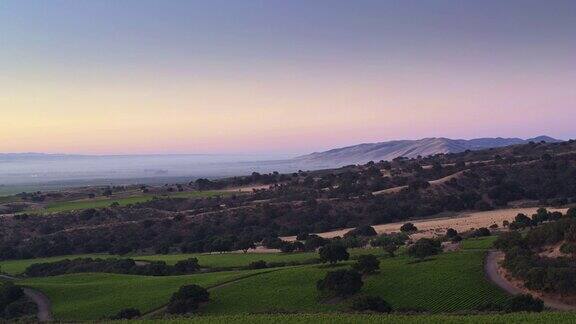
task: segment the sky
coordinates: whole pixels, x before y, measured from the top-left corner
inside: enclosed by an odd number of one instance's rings
[[[453,138],[497,137],[530,137],[544,134],[564,139],[576,138],[576,1],[487,0],[481,1],[433,1],[245,0],[169,1],[127,0],[0,0],[0,152],[34,152],[100,154],[176,153],[305,153],[359,143],[441,136]]]

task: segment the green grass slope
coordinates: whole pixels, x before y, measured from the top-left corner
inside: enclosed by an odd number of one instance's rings
[[[327,271],[349,267],[353,260],[334,267],[319,264],[270,269],[216,272],[182,276],[154,277],[111,274],[78,274],[53,277],[24,279],[20,283],[43,291],[51,299],[55,316],[60,320],[98,320],[112,315],[122,308],[134,307],[147,312],[165,305],[172,293],[185,284],[195,283],[208,288],[225,282],[234,281],[211,290],[211,301],[201,309],[200,315],[229,315],[255,313],[284,312],[310,313],[347,311],[347,301],[336,303],[327,303],[320,300],[316,288],[316,282],[324,276]],[[361,293],[380,296],[390,303],[395,310],[420,310],[432,313],[455,312],[472,310],[487,303],[502,303],[506,298],[505,294],[485,279],[483,269],[485,250],[481,246],[488,246],[491,237],[464,244],[472,247],[442,254],[421,262],[417,262],[403,254],[393,258],[381,257],[381,271],[366,278]],[[230,254],[202,256],[217,258],[207,263],[213,266],[241,266],[252,260],[263,259],[285,261],[289,258],[303,258],[316,257],[311,253],[285,254]],[[382,251],[377,249],[355,249],[350,251],[353,256],[371,253],[382,255]],[[177,256],[154,256],[154,258],[171,257]],[[174,263],[176,259],[166,260]]]
[[[381,263],[381,272],[366,279],[363,291],[367,294],[380,296],[389,302],[394,309],[421,310],[432,312],[449,312],[471,310],[487,303],[502,303],[507,298],[504,293],[485,279],[483,269],[484,251],[464,251],[445,253],[435,257],[429,261],[414,263],[413,259],[404,256],[388,259]]]
[[[55,262],[66,259],[82,258],[86,257],[95,258],[105,258],[110,257],[110,255],[104,254],[86,254],[82,255],[76,255],[60,256],[41,258],[32,259],[10,260],[0,262],[0,270],[4,273],[11,275],[18,275],[24,272],[27,267],[33,264],[38,263]]]
[[[268,270],[257,270],[253,271],[246,271],[220,272],[179,276],[172,276],[160,277],[94,273],[64,275],[60,276],[26,279],[18,282],[19,285],[35,288],[45,293],[51,299],[53,314],[57,320],[93,320],[102,319],[113,315],[122,309],[132,307],[139,309],[143,313],[151,311],[166,304],[172,294],[181,286],[187,284],[197,284],[207,288],[219,284]]]
[[[496,240],[497,236],[494,235],[492,236],[483,237],[467,239],[463,241],[461,247],[465,250],[470,250],[479,249],[486,250],[492,248],[493,244]]]
[[[431,312],[447,312],[471,310],[489,302],[502,303],[507,296],[484,278],[483,267],[484,251],[464,251],[445,253],[423,262],[416,262],[406,256],[381,259],[381,269],[380,273],[367,277],[361,293],[380,296],[390,303],[396,310],[421,310]],[[323,277],[331,268],[324,266],[313,265],[282,270],[243,280],[214,291],[212,301],[202,312],[209,314],[233,314],[255,312],[271,312],[280,311],[291,312],[300,311],[311,312],[339,310],[346,308],[346,303],[334,304],[327,304],[319,301],[315,285],[317,280]]]
[[[313,260],[319,258],[317,252],[287,253],[248,253],[238,253],[206,254],[175,254],[159,255],[137,256],[131,256],[134,260],[149,261],[164,261],[168,264],[174,264],[178,261],[194,257],[198,259],[199,263],[202,267],[220,268],[243,267],[255,261],[262,260],[269,262],[304,262]],[[349,252],[352,257],[362,254],[380,254],[383,252],[378,249],[350,249]]]

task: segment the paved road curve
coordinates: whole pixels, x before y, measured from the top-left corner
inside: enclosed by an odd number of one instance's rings
[[[491,281],[502,289],[513,295],[531,293],[528,291],[520,288],[514,285],[499,273],[498,268],[498,260],[503,259],[503,252],[499,251],[489,251],[486,258],[485,265],[485,272],[490,281]],[[544,304],[548,307],[558,310],[569,311],[576,310],[576,306],[565,304],[560,301],[542,296],[536,296],[544,301]]]

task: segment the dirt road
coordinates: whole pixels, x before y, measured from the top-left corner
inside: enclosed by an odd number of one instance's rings
[[[504,259],[504,253],[500,251],[489,251],[486,257],[485,264],[485,273],[488,279],[499,287],[512,295],[523,294],[530,294],[543,300],[545,305],[553,309],[565,311],[572,311],[576,310],[576,306],[566,304],[560,301],[541,294],[537,294],[512,282],[506,278],[500,270],[499,262]]]
[[[43,322],[52,321],[53,317],[51,311],[51,304],[49,298],[41,292],[39,291],[28,288],[23,288],[24,294],[29,298],[37,305],[38,311],[37,317],[38,321]]]
[[[40,322],[52,321],[53,317],[51,311],[51,304],[49,298],[41,292],[30,288],[23,288],[23,291],[26,296],[36,304],[38,309],[37,318]],[[0,274],[0,278],[7,280],[17,280],[17,278],[10,275]]]

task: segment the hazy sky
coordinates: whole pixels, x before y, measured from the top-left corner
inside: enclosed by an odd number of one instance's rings
[[[546,134],[566,139],[576,137],[576,1],[501,1],[408,1],[262,0],[152,1],[134,0],[54,1],[0,0],[0,152],[135,153],[218,153],[287,152],[302,153],[356,143],[433,136],[464,138],[487,136],[531,136]]]

